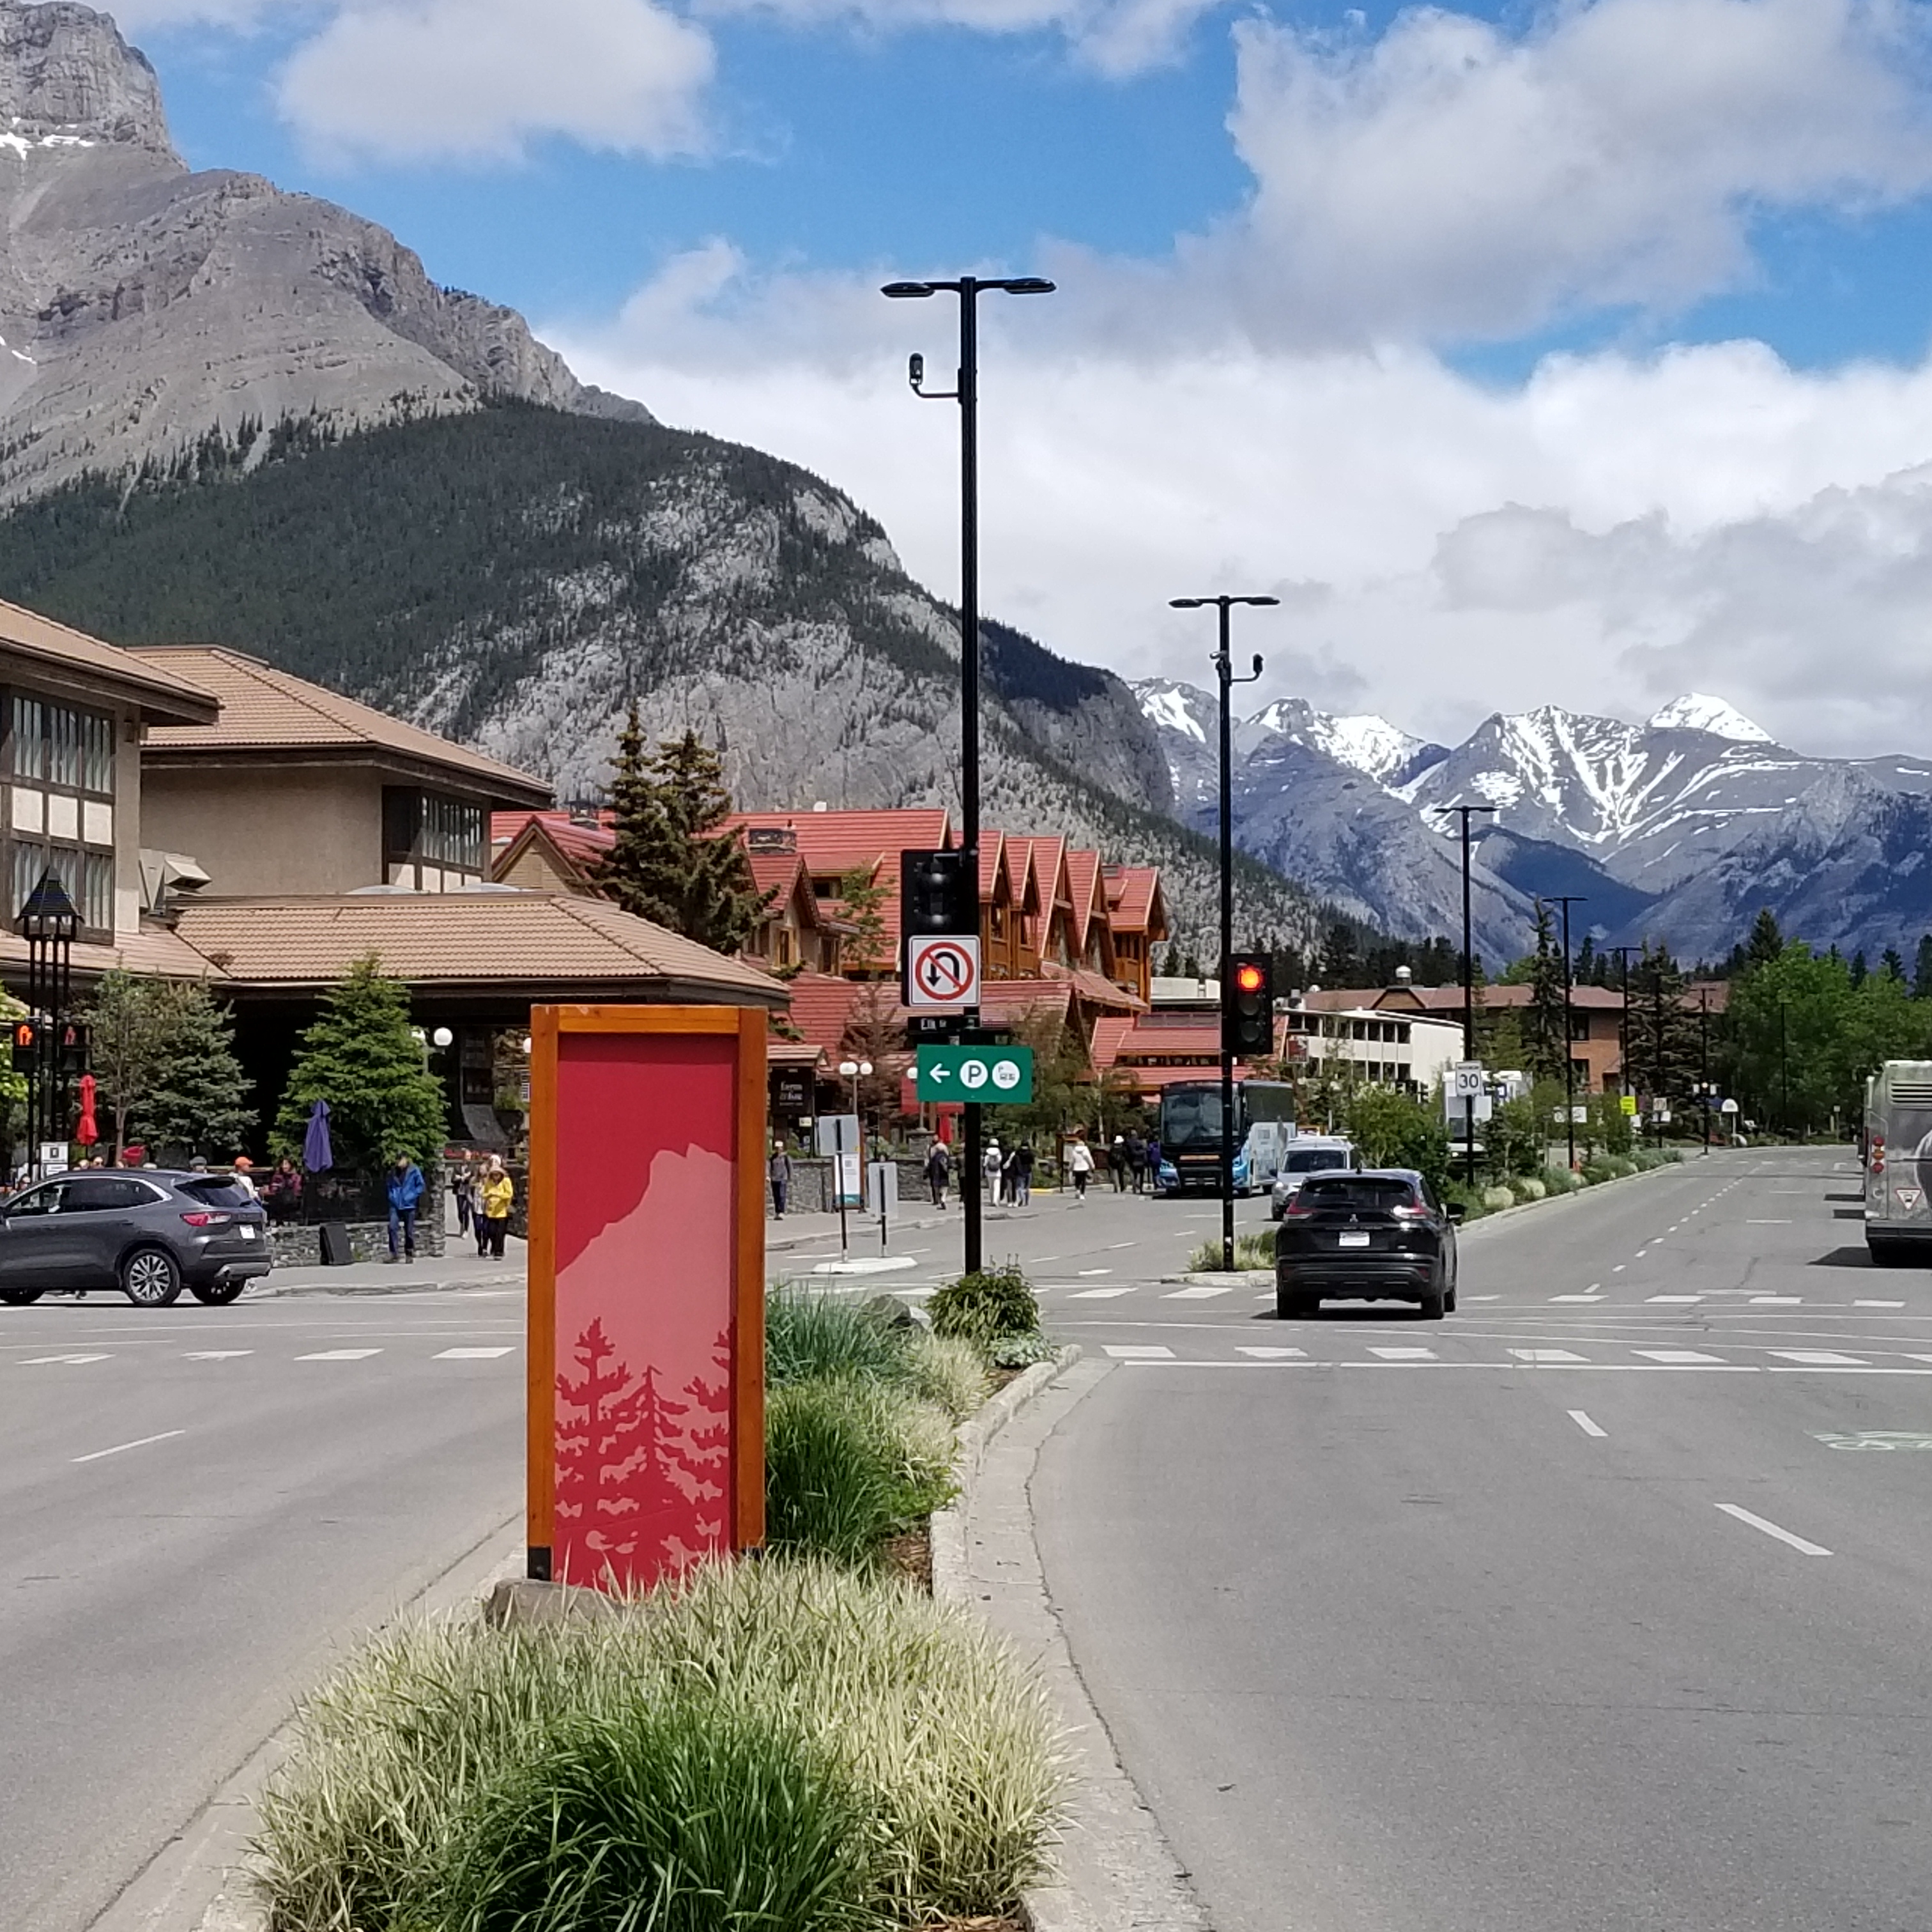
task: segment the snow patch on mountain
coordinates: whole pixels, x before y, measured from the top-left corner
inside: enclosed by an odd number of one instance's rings
[[[1735,742],[1771,743],[1771,736],[1723,699],[1694,692],[1682,695],[1658,710],[1648,721],[1648,728],[1658,730],[1684,729],[1702,730]]]
[[[1179,731],[1205,745],[1208,734],[1202,724],[1195,717],[1190,701],[1200,700],[1205,696],[1190,686],[1150,680],[1132,686],[1144,713],[1156,727]]]

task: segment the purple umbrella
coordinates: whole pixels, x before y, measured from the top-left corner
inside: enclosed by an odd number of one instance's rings
[[[329,1171],[334,1165],[328,1121],[331,1110],[326,1100],[317,1100],[314,1104],[306,1130],[303,1152],[303,1166],[308,1172],[314,1174]]]

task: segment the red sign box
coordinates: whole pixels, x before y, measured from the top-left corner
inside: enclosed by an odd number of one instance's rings
[[[640,1590],[705,1557],[763,1540],[764,1191],[766,1115],[765,1015],[753,1008],[580,1006],[536,1008],[532,1012],[529,1279],[528,1539],[530,1576],[623,1592]]]

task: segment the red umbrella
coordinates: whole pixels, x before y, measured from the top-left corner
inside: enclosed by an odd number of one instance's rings
[[[83,1073],[79,1082],[80,1109],[75,1138],[82,1146],[92,1146],[100,1138],[96,1116],[96,1081],[92,1073]]]

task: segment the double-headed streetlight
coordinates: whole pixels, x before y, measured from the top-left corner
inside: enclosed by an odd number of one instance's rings
[[[1545,902],[1561,906],[1564,998],[1564,1059],[1565,1082],[1565,1116],[1568,1168],[1574,1172],[1576,1167],[1574,1090],[1574,1069],[1572,1048],[1572,960],[1570,934],[1570,907],[1574,904],[1588,902],[1585,896],[1555,896]]]
[[[1462,970],[1465,1064],[1472,1065],[1477,1062],[1474,1014],[1471,870],[1472,849],[1470,827],[1472,814],[1496,812],[1494,806],[1459,804],[1432,808],[1436,813],[1460,818],[1462,926]],[[1475,1103],[1474,1097],[1465,1095],[1465,1136],[1466,1180],[1473,1188],[1475,1176],[1474,1127]]]
[[[1220,939],[1222,1021],[1220,1046],[1221,1128],[1220,1190],[1222,1208],[1222,1268],[1232,1272],[1234,1262],[1233,1055],[1228,1016],[1232,988],[1232,719],[1230,692],[1233,685],[1253,682],[1262,674],[1263,659],[1256,654],[1250,675],[1237,678],[1232,671],[1229,611],[1235,604],[1264,608],[1278,605],[1279,598],[1264,595],[1180,598],[1170,599],[1171,608],[1183,610],[1212,607],[1218,612],[1218,647],[1214,659],[1219,689]]]
[[[961,410],[961,514],[962,840],[967,877],[976,896],[980,820],[979,742],[980,649],[978,586],[976,405],[976,299],[983,291],[993,290],[1016,296],[1052,293],[1055,284],[1037,277],[981,278],[968,276],[952,279],[896,281],[884,286],[882,294],[892,299],[922,299],[947,291],[959,297],[960,334],[959,359],[953,392],[933,392],[924,388],[924,357],[915,353],[909,359],[908,378],[914,392],[926,400],[956,400]],[[964,1272],[976,1273],[982,1265],[981,1109],[970,1101],[964,1106],[964,1169],[961,1178]],[[965,1036],[970,1040],[979,1031],[980,1010],[976,1003],[962,1012]]]

